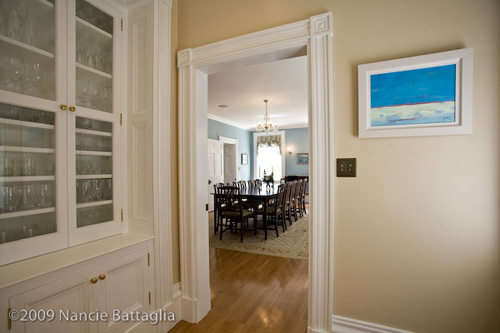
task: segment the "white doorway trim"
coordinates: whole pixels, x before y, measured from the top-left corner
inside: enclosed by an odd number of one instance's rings
[[[286,173],[286,150],[285,152],[286,142],[285,143],[286,138],[285,131],[280,131],[269,134],[268,134],[260,132],[254,132],[253,135],[253,146],[254,150],[253,157],[253,161],[254,179],[257,179],[259,176],[257,168],[258,168],[257,153],[257,137],[261,136],[272,135],[281,135],[281,142],[282,148],[281,146],[282,152],[281,151],[282,161],[282,177],[285,177]]]
[[[225,143],[226,144],[235,144],[234,166],[236,172],[236,176],[237,180],[240,180],[240,176],[238,168],[238,141],[237,139],[220,136],[219,137],[219,141],[221,141]]]
[[[332,330],[333,294],[334,191],[333,110],[332,64],[333,60],[332,42],[333,28],[333,18],[331,13],[325,13],[306,20],[191,49],[178,51],[179,83],[179,184],[179,221],[181,268],[182,318],[191,322],[198,322],[210,311],[209,254],[207,213],[204,207],[208,201],[206,187],[208,75],[219,71],[292,57],[306,50],[308,58],[310,175],[310,226],[308,332],[327,332]]]

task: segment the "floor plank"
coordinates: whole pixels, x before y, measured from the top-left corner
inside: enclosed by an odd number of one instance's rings
[[[198,324],[191,324],[181,320],[170,332],[296,332],[307,332],[308,272],[308,261],[240,252],[221,249],[210,248],[210,264],[212,303],[212,309],[204,319]]]

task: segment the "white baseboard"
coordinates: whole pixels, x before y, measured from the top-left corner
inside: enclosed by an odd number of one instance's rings
[[[348,318],[332,315],[332,332],[337,333],[411,333],[408,331],[402,330],[380,325],[371,323]]]
[[[172,288],[172,292],[174,301],[165,307],[167,308],[164,309],[167,313],[171,312],[175,314],[175,322],[162,322],[161,332],[167,332],[173,328],[177,323],[183,319],[181,305],[181,292],[180,283],[176,283]]]
[[[172,289],[173,297],[174,300],[181,297],[182,296],[181,287],[181,283],[179,282],[174,285],[173,285]]]

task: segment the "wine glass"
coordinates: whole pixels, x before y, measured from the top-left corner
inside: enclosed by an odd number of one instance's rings
[[[35,31],[33,20],[32,17],[25,22],[23,29],[23,37],[25,42],[30,45],[34,45],[34,41]]]
[[[6,23],[4,15],[5,15],[3,10],[0,6],[0,35],[4,35],[4,31]]]
[[[20,25],[21,23],[20,29],[23,29],[25,25],[28,15],[28,6],[25,0],[24,0],[19,3],[17,8],[16,10],[18,14],[20,21]]]
[[[20,39],[21,21],[21,20],[16,9],[12,9],[10,12],[8,20],[8,37],[12,38],[17,40]]]
[[[23,78],[24,72],[24,67],[23,60],[15,57],[10,57],[9,60],[9,64],[10,70],[8,74],[9,79],[10,79],[14,86],[13,92],[14,90],[15,92],[19,81]]]
[[[38,90],[38,88],[43,79],[42,74],[43,73],[42,68],[37,62],[30,67],[30,71],[31,81],[32,85]],[[36,91],[35,91],[36,93],[38,92]]]

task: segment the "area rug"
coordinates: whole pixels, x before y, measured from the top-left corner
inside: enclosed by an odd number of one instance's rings
[[[232,233],[229,231],[224,232],[221,241],[219,233],[214,236],[213,213],[209,213],[209,228],[210,234],[209,241],[210,247],[246,252],[266,255],[283,257],[297,259],[308,260],[309,238],[309,217],[307,214],[294,223],[283,233],[280,225],[279,230],[279,237],[276,237],[276,230],[268,230],[268,238],[266,241],[263,229],[257,229],[257,235],[254,236],[253,230],[245,231],[243,242],[240,242],[240,232],[236,232]],[[252,219],[250,223],[252,226]]]

